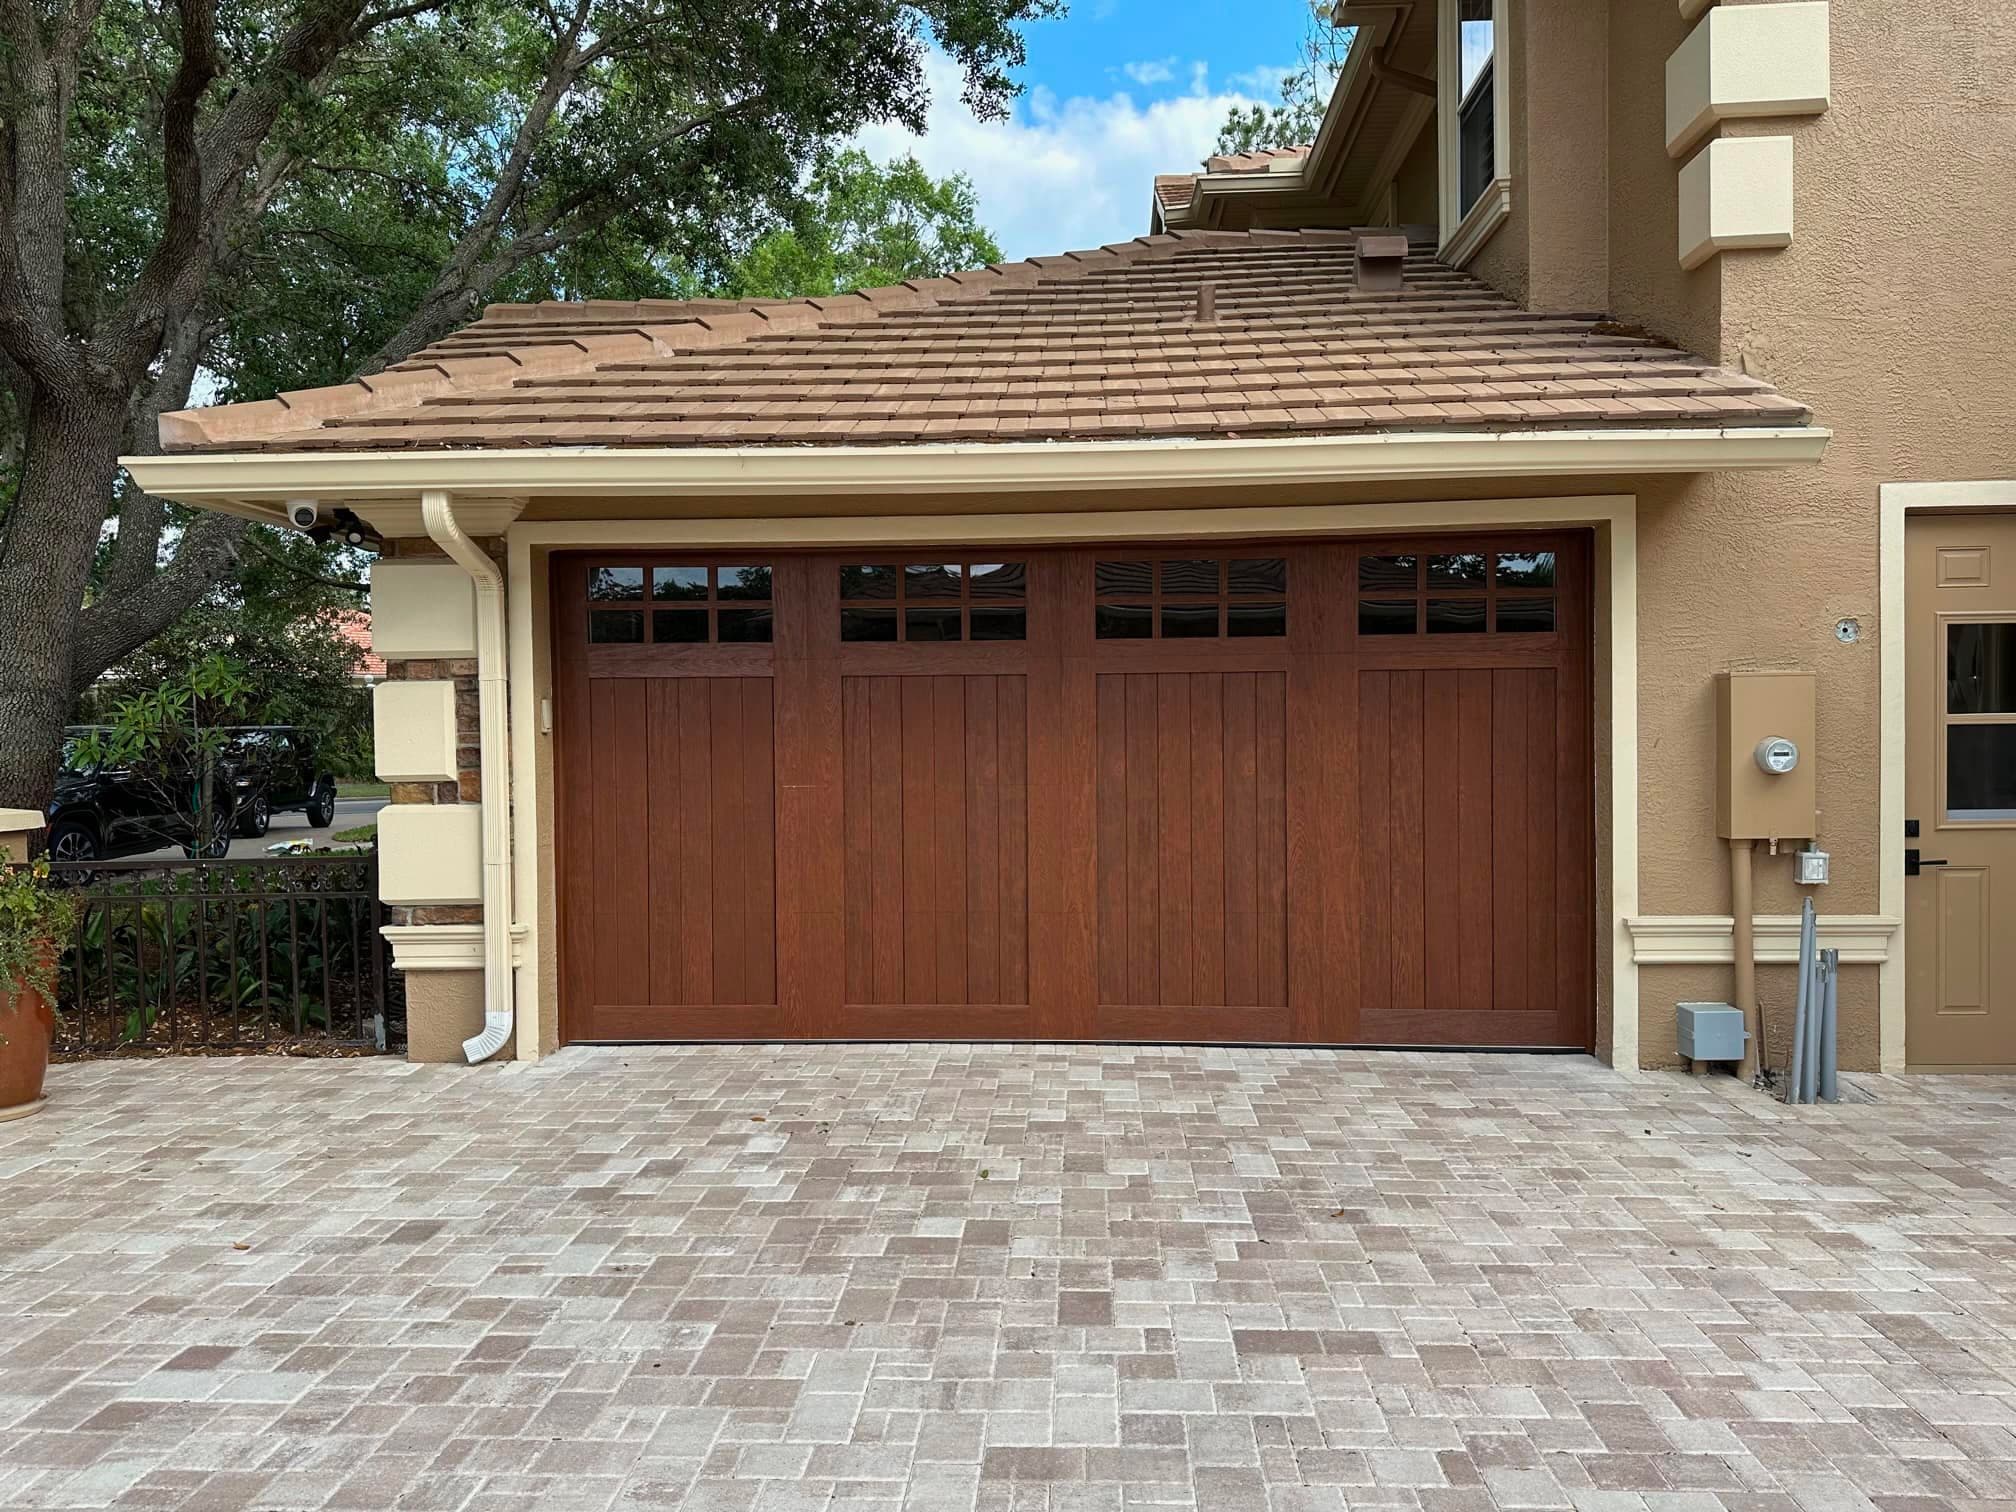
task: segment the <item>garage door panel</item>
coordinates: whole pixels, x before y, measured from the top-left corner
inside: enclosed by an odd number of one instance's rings
[[[1286,797],[1286,677],[1280,672],[1103,673],[1097,680],[1098,952],[1102,1028],[1105,1005],[1178,1008],[1283,1007],[1287,1004]]]
[[[1028,986],[1027,790],[1028,744],[1025,677],[939,675],[844,678],[842,685],[842,753],[846,886],[846,1012],[868,1006],[1026,1005]]]
[[[594,811],[601,863],[593,876],[595,907],[592,923],[596,993],[598,1000],[649,1002],[658,976],[648,944],[651,867],[647,829],[638,827],[633,816],[649,811],[651,792],[645,735],[644,683],[628,680],[595,683],[590,700],[593,729]]]

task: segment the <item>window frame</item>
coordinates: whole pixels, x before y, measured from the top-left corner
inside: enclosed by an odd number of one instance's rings
[[[1460,0],[1438,0],[1437,134],[1440,219],[1439,255],[1442,261],[1454,267],[1466,266],[1510,216],[1513,202],[1510,13],[1507,0],[1492,0],[1493,175],[1468,210],[1461,205],[1461,155],[1460,110],[1468,94],[1461,85],[1462,54]]]

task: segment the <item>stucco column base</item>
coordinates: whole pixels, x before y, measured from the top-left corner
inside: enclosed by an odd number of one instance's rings
[[[484,1025],[483,971],[479,970],[440,970],[408,971],[405,976],[407,1003],[407,1060],[418,1063],[464,1064],[463,1042],[481,1031]],[[509,1042],[492,1060],[511,1059],[515,1049]]]

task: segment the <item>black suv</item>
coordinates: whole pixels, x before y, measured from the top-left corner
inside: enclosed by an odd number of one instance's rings
[[[226,855],[232,834],[263,837],[275,812],[302,810],[313,827],[326,828],[334,819],[336,788],[333,776],[319,769],[301,731],[279,726],[235,730],[218,763],[210,833],[199,838],[188,805],[169,791],[170,783],[134,765],[112,767],[87,761],[93,726],[67,730],[55,794],[48,808],[48,851],[54,861],[75,862],[119,858],[178,844],[187,855],[217,858]]]

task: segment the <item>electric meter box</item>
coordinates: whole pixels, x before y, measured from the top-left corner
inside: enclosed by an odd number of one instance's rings
[[[1718,832],[1724,839],[1810,840],[1817,832],[1816,686],[1814,673],[1803,671],[1732,671],[1717,674],[1715,684]]]

